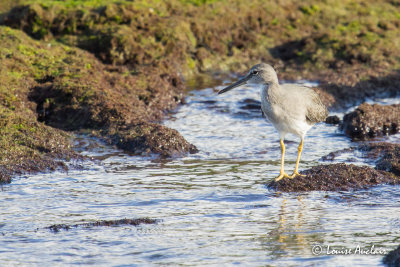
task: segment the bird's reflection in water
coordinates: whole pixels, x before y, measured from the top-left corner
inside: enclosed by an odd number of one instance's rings
[[[310,257],[314,256],[311,250],[314,244],[324,244],[323,234],[324,230],[322,226],[320,218],[322,218],[325,212],[323,208],[320,204],[305,200],[304,201],[302,196],[297,196],[299,197],[289,199],[283,198],[280,207],[277,217],[276,229],[272,230],[265,236],[266,240],[262,240],[263,246],[269,246],[264,249],[270,252],[272,257],[280,257],[290,253],[291,254],[295,253],[296,254],[303,257]]]

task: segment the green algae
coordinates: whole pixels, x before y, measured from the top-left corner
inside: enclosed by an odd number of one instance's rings
[[[300,3],[293,1],[267,3],[257,0],[243,2],[239,1],[154,1],[124,1],[36,1],[25,8],[31,16],[26,18],[24,30],[35,38],[44,39],[54,38],[66,44],[80,47],[94,53],[106,63],[123,64],[157,64],[160,59],[171,57],[177,60],[183,74],[194,74],[199,71],[223,68],[225,64],[230,69],[239,64],[244,69],[261,57],[275,63],[282,55],[274,54],[268,50],[295,40],[305,40],[306,45],[300,46],[297,52],[284,59],[287,63],[302,64],[319,69],[334,68],[340,60],[349,65],[356,63],[377,65],[386,62],[399,66],[399,60],[385,56],[399,50],[398,22],[399,8],[389,1],[377,3],[373,1],[343,1],[339,4],[335,1],[304,1]],[[208,49],[207,58],[196,57],[200,49]],[[266,48],[265,41],[266,36],[270,40]],[[17,27],[13,21],[7,24]]]
[[[32,64],[34,60],[32,57],[40,54],[43,61],[47,59],[40,49],[33,52],[33,47],[37,47],[37,43],[21,32],[5,27],[0,27],[0,40],[3,44],[0,48],[0,56],[2,59],[2,64],[0,68],[0,181],[8,181],[12,174],[29,172],[34,171],[41,171],[58,168],[65,168],[65,164],[57,160],[60,159],[66,160],[76,156],[71,150],[70,145],[70,138],[69,134],[45,125],[46,124],[37,121],[37,115],[35,111],[35,105],[27,99],[29,94],[29,89],[36,85],[35,78],[41,77],[47,73],[40,68]]]
[[[164,111],[176,107],[182,97],[183,84],[176,77],[144,67],[134,73],[125,68],[114,69],[102,63],[88,52],[54,42],[35,41],[21,31],[2,26],[0,26],[2,69],[0,76],[1,121],[0,130],[2,134],[0,145],[3,154],[0,154],[6,161],[0,161],[0,166],[11,166],[6,162],[14,162],[18,159],[34,158],[31,162],[43,160],[43,168],[50,165],[50,153],[57,154],[59,158],[66,158],[62,155],[73,155],[70,149],[68,133],[55,129],[72,130],[82,130],[91,129],[93,134],[104,138],[111,143],[134,152],[150,152],[168,155],[168,150],[178,155],[180,149],[187,150],[192,148],[176,131],[146,122],[161,120]],[[137,143],[137,138],[132,138],[130,134],[136,126],[140,128],[153,130],[141,131],[141,138],[145,138],[147,146],[140,150],[127,143]],[[146,137],[147,134],[159,135],[159,138]],[[124,143],[115,140],[116,134],[122,139]],[[167,96],[161,95],[169,87]],[[60,144],[55,149],[51,144]],[[26,129],[33,129],[34,135]],[[25,166],[25,171],[29,171],[29,166]],[[43,141],[49,139],[48,143]],[[139,73],[149,73],[145,75]]]

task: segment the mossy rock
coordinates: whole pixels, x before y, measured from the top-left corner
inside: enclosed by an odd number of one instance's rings
[[[133,72],[125,67],[113,67],[105,65],[91,54],[85,51],[56,43],[48,43],[33,40],[23,32],[0,25],[0,57],[2,61],[0,76],[0,173],[7,181],[11,174],[51,169],[62,165],[53,159],[68,159],[77,155],[70,148],[70,137],[68,133],[60,130],[93,130],[93,134],[103,137],[112,144],[135,153],[156,153],[167,156],[175,155],[195,150],[194,146],[188,144],[178,132],[155,124],[149,133],[143,130],[135,133],[137,140],[144,136],[150,141],[134,146],[129,138],[119,138],[117,142],[114,136],[127,136],[127,126],[137,129],[147,129],[150,125],[145,121],[156,121],[161,119],[166,111],[175,108],[180,102],[183,96],[183,84],[178,77],[167,73],[163,70],[143,67]],[[151,137],[162,136],[162,138],[154,139]]]
[[[346,65],[363,64],[382,65],[383,62],[392,64],[392,67],[399,66],[399,59],[387,55],[398,53],[400,48],[395,46],[399,37],[397,33],[400,26],[398,22],[399,7],[390,2],[378,3],[371,1],[347,1],[339,3],[307,1],[288,1],[284,3],[268,3],[258,0],[242,2],[233,0],[225,1],[180,1],[176,0],[162,1],[120,1],[116,2],[102,1],[91,2],[69,1],[64,2],[44,0],[40,1],[22,1],[28,4],[15,8],[3,19],[2,23],[22,29],[33,37],[43,39],[53,38],[70,45],[76,45],[92,52],[105,62],[121,64],[156,64],[162,58],[174,58],[184,74],[206,67],[217,68],[227,64],[232,67],[244,61],[243,70],[260,58],[273,62],[282,59],[290,64],[305,64],[316,69],[337,68]],[[207,65],[203,54],[200,49],[207,49]]]

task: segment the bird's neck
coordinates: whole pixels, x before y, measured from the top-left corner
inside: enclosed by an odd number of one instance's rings
[[[267,82],[263,84],[262,90],[266,92],[267,93],[278,93],[279,91],[279,83],[275,82]]]
[[[261,88],[261,98],[266,100],[270,103],[275,101],[275,99],[279,98],[281,93],[281,92],[279,89],[279,84],[275,83],[265,83]]]
[[[270,82],[262,84],[261,88],[260,89],[262,98],[266,98],[267,96],[267,99],[269,95],[274,94],[273,90],[274,91],[275,91],[274,87],[275,87],[273,83],[268,83]]]

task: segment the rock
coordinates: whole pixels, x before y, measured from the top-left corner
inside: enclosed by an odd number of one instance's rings
[[[72,225],[62,224],[57,224],[47,227],[50,231],[54,232],[58,232],[62,229],[67,231],[73,227],[75,228],[80,227],[91,228],[89,227],[108,226],[130,225],[137,226],[141,224],[153,224],[157,223],[157,220],[152,219],[148,218],[139,218],[137,219],[131,219],[109,220],[103,220],[92,222],[76,224]]]
[[[11,181],[12,172],[9,169],[4,167],[5,166],[0,166],[0,184],[8,183],[12,182]]]
[[[106,65],[89,53],[73,47],[66,48],[60,44],[55,43],[50,46],[44,41],[35,41],[23,32],[0,26],[0,40],[2,44],[0,50],[4,71],[0,71],[0,179],[7,182],[12,175],[57,169],[60,161],[78,157],[70,145],[71,137],[67,131],[87,131],[126,151],[140,154],[144,152],[155,153],[165,156],[174,156],[196,151],[195,147],[191,145],[176,131],[159,124],[167,112],[177,107],[183,99],[185,87],[181,78],[176,72],[150,66],[136,67],[134,73],[126,67]]]
[[[400,131],[400,104],[397,104],[385,106],[376,104],[371,105],[363,102],[356,110],[345,115],[343,119],[342,128],[345,134],[349,136],[353,139],[360,140],[376,137],[376,136],[394,134]]]
[[[293,179],[286,178],[277,182],[273,181],[268,184],[268,188],[270,188],[278,191],[289,192],[324,191],[347,191],[355,189],[362,189],[381,184],[400,184],[400,178],[387,172],[376,170],[367,166],[358,166],[351,164],[337,163],[339,164],[322,165],[316,166],[301,173],[307,176],[298,176]]]
[[[384,142],[379,142],[377,143],[365,143],[359,146],[359,150],[366,152],[368,157],[372,158],[377,159],[376,165],[375,169],[390,172],[400,177],[400,144],[396,144]]]
[[[400,266],[400,244],[395,250],[391,251],[383,258],[383,262],[386,266],[391,267],[396,267]]]
[[[325,121],[325,123],[330,124],[336,125],[340,123],[340,118],[338,116],[334,115],[332,116],[328,116]]]
[[[352,152],[354,151],[354,148],[350,147],[352,148],[347,148],[332,152],[331,152],[327,155],[323,156],[321,159],[324,161],[333,161],[336,157],[341,155],[345,153]]]
[[[112,137],[111,140],[111,144],[113,144],[120,148],[135,154],[139,154],[146,155],[150,153],[155,153],[165,157],[180,157],[188,152],[192,154],[198,152],[197,148],[193,145],[187,142],[178,131],[171,129],[159,124],[151,123],[143,123],[139,125],[125,127],[124,129],[118,129]]]
[[[324,104],[331,108],[338,110],[347,109],[355,105],[359,105],[360,101],[376,96],[396,97],[399,93],[400,89],[400,72],[395,71],[388,73],[379,68],[367,68],[361,69],[354,65],[352,68],[346,69],[340,69],[334,72],[326,72],[324,76],[320,76],[319,79],[321,83],[319,86],[320,96]],[[364,78],[368,76],[368,80]]]

